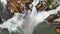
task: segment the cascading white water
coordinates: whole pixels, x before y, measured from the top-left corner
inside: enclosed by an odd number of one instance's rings
[[[36,26],[43,21],[50,15],[52,14],[56,14],[60,9],[60,6],[53,10],[47,11],[37,12],[36,7],[35,7],[39,2],[39,0],[33,0],[32,4],[30,5],[33,5],[31,14],[27,13],[29,14],[25,17],[24,18],[25,14],[15,13],[15,15],[11,18],[2,24],[0,24],[0,27],[3,28],[7,28],[9,30],[10,34],[12,34],[13,31],[15,34],[32,34],[33,30],[35,27]],[[6,1],[7,0],[5,0],[5,1]],[[29,12],[29,11],[28,10],[28,12]]]
[[[3,11],[6,9],[7,1],[8,0],[0,0],[4,10]]]

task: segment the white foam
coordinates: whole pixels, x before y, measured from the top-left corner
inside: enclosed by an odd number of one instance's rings
[[[25,14],[15,13],[15,15],[11,18],[2,24],[0,26],[2,28],[7,28],[11,34],[13,30],[15,33],[18,32],[18,34],[22,33],[21,32],[21,30],[20,30],[21,28],[24,33],[25,34],[32,34],[34,28],[40,23],[45,20],[48,16],[52,14],[56,14],[60,9],[60,6],[53,10],[47,11],[37,12],[37,10],[35,6],[39,3],[39,0],[34,0],[32,4],[33,4],[32,11],[31,13],[30,13],[25,17],[24,18]],[[18,27],[19,27],[19,28],[18,29]],[[15,32],[15,31],[16,31],[17,32]]]

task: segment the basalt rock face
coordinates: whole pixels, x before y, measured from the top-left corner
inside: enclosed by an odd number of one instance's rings
[[[9,34],[9,33],[8,29],[4,28],[6,29],[0,28],[0,34]]]
[[[31,8],[29,6],[33,2],[33,0],[9,0],[7,1],[7,5],[5,10],[4,10],[2,5],[0,5],[0,24],[3,23],[3,21],[7,20],[10,18],[14,15],[14,13],[18,13],[19,12],[19,13],[25,13],[23,12],[26,6],[27,9],[31,10]],[[47,1],[45,2],[45,1],[44,2],[42,1],[40,1],[36,7],[38,11],[43,11],[44,10],[48,11],[49,10],[55,9],[57,6],[54,9],[53,6],[51,5],[52,4]],[[44,23],[41,25],[40,23],[38,26],[36,26],[38,31],[35,30],[33,34],[37,34],[36,32],[38,32],[39,31],[39,33],[38,34],[39,34],[41,33],[44,32],[43,34],[45,34],[45,32],[47,32],[48,29],[50,31],[50,26],[48,27],[48,24]],[[50,15],[50,16],[49,15],[47,19],[48,22],[53,23],[55,19],[56,19],[60,17],[60,12],[58,13],[58,15]],[[42,29],[42,28],[45,28],[45,29]],[[51,27],[52,29],[53,27]],[[39,29],[41,29],[41,31]],[[4,19],[2,20],[2,19]],[[44,26],[42,27],[42,26]],[[40,28],[38,29],[38,28]],[[42,30],[44,30],[42,31]],[[54,31],[54,32],[56,32]],[[50,34],[52,34],[50,33]],[[55,25],[55,24],[54,24]],[[58,24],[57,24],[58,25]],[[4,29],[3,29],[4,30]],[[46,30],[45,29],[46,29]],[[5,30],[6,31],[6,30]],[[3,32],[3,31],[2,32]],[[52,32],[52,31],[51,31]],[[49,34],[49,33],[48,33]],[[54,34],[55,34],[55,33]]]
[[[0,2],[0,21],[2,20],[2,21],[5,21],[7,20],[13,16],[13,13],[9,12],[9,10],[7,9],[7,5],[5,9],[4,8],[3,4]],[[2,19],[3,19],[3,20]]]

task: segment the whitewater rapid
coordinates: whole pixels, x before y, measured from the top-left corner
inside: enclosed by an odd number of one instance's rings
[[[15,13],[15,15],[11,18],[7,20],[7,21],[2,24],[0,24],[0,27],[3,28],[7,28],[9,30],[10,34],[12,34],[12,32],[16,34],[32,34],[34,28],[40,23],[46,19],[49,15],[54,14],[58,14],[56,13],[60,10],[60,6],[59,6],[55,9],[54,10],[46,11],[38,12],[35,6],[39,3],[39,0],[33,0],[32,4],[30,5],[33,5],[32,10],[31,12],[27,14],[27,17],[24,12],[24,14],[20,13]],[[28,10],[28,12],[29,12],[29,11]],[[25,18],[25,16],[26,16],[26,17]]]

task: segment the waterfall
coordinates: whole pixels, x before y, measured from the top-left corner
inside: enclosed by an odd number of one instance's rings
[[[0,0],[4,10],[3,11],[6,9],[7,1],[8,0]]]
[[[23,14],[19,13],[15,13],[15,15],[11,18],[7,20],[7,21],[2,24],[0,24],[0,27],[3,28],[7,28],[9,30],[10,34],[12,34],[12,32],[16,34],[32,34],[34,28],[40,23],[46,19],[49,15],[54,14],[58,14],[56,13],[60,10],[60,6],[59,5],[56,9],[48,11],[37,12],[37,10],[35,6],[39,3],[39,0],[33,0],[32,4],[30,5],[33,5],[32,10],[30,14],[28,13],[29,14],[25,17],[24,18],[25,14],[26,13]],[[4,0],[5,2],[6,4],[6,0]],[[4,5],[5,5],[5,4],[4,3]],[[29,12],[29,11],[28,10],[28,12]]]

